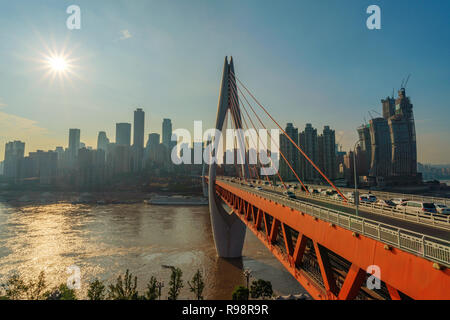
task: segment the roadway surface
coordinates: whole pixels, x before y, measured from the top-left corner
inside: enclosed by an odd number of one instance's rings
[[[419,233],[428,236],[441,239],[446,241],[450,241],[450,230],[447,230],[413,222],[386,216],[368,211],[364,208],[358,207],[358,216],[391,226]],[[295,194],[298,200],[349,214],[356,215],[356,210],[354,207],[350,207],[333,202],[334,203],[319,200],[319,199],[309,197],[301,194],[304,192],[296,192]],[[282,194],[284,190],[273,190],[272,187],[264,186],[262,190],[273,193],[277,195],[286,196]],[[238,186],[239,187],[241,183],[232,182],[224,179],[220,179],[221,181]],[[254,191],[257,192],[256,188]]]

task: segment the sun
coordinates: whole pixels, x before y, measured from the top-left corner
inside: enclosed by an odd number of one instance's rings
[[[72,78],[77,76],[74,70],[78,67],[74,63],[78,59],[73,58],[70,53],[65,52],[65,50],[58,51],[54,50],[49,50],[48,54],[42,54],[42,58],[40,61],[41,68],[46,71],[42,79],[49,78],[52,84],[57,79],[61,84],[66,81],[71,82]]]
[[[54,71],[57,72],[63,72],[67,71],[69,66],[68,63],[64,57],[59,56],[55,56],[53,57],[49,57],[48,60],[49,67]]]

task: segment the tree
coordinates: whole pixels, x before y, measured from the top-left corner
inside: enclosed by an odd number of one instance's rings
[[[252,282],[250,290],[251,297],[256,299],[261,298],[266,299],[264,298],[269,298],[273,295],[273,291],[271,282],[260,279],[257,280]]]
[[[89,300],[104,300],[106,296],[105,287],[104,283],[96,278],[94,281],[89,284],[89,288],[87,294]]]
[[[249,296],[249,289],[241,285],[236,287],[232,294],[232,300],[248,300]]]
[[[47,285],[45,279],[45,275],[43,271],[39,274],[37,281],[37,282],[30,281],[28,285],[27,299],[32,300],[40,300],[45,298],[45,290]]]
[[[147,290],[144,295],[145,299],[150,300],[155,300],[158,298],[159,294],[158,287],[158,282],[157,280],[153,275],[147,285]]]
[[[130,274],[128,268],[122,281],[122,275],[119,276],[115,285],[111,284],[109,287],[109,291],[108,295],[109,299],[118,300],[134,300],[138,299],[138,293],[136,289],[137,287],[137,277],[134,277],[134,282],[131,272]]]
[[[203,277],[201,271],[198,269],[192,279],[192,284],[188,280],[188,284],[190,288],[190,291],[194,293],[198,301],[199,300],[203,300],[203,298],[202,294],[205,286],[203,279]]]
[[[77,300],[76,296],[75,291],[74,289],[69,289],[67,285],[65,284],[61,284],[60,286],[53,289],[45,294],[46,300]]]
[[[28,290],[28,286],[25,282],[21,277],[21,276],[17,274],[13,274],[15,275],[10,276],[5,284],[2,284],[1,286],[4,292],[4,296],[6,299],[13,300],[17,300],[24,299]]]
[[[171,279],[169,283],[170,286],[169,291],[168,299],[171,300],[177,300],[181,290],[184,286],[182,280],[182,273],[181,269],[174,267],[172,267]]]

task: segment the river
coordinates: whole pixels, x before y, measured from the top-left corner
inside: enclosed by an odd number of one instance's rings
[[[138,277],[138,288],[142,292],[152,274],[165,282],[162,292],[163,299],[167,297],[170,270],[161,265],[170,265],[180,267],[183,272],[183,280],[190,280],[198,268],[202,270],[205,277],[205,299],[230,299],[234,286],[245,283],[242,273],[242,268],[250,268],[253,272],[253,277],[271,281],[274,289],[279,294],[304,293],[304,290],[249,230],[247,232],[242,259],[226,260],[217,258],[214,246],[208,210],[207,206],[199,207],[182,207],[154,206],[142,204],[122,205],[75,205],[66,203],[12,207],[0,202],[0,284],[12,273],[19,273],[28,279],[35,279],[41,271],[45,271],[47,281],[51,286],[66,282],[68,276],[67,267],[74,265],[81,269],[81,289],[76,291],[79,298],[86,298],[87,283],[97,277],[111,283],[127,269]],[[185,282],[180,298],[189,299],[193,298]]]

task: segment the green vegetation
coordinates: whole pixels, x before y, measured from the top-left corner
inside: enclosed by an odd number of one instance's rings
[[[187,281],[190,288],[190,291],[196,295],[197,300],[203,300],[203,295],[202,295],[205,285],[203,280],[203,276],[200,270],[197,270],[196,274],[193,276],[192,281],[192,282]]]
[[[103,281],[96,279],[94,281],[90,283],[89,288],[87,294],[89,300],[104,300],[106,296],[106,289]]]
[[[182,280],[182,273],[181,269],[174,267],[172,267],[171,279],[169,283],[170,287],[169,286],[169,291],[168,300],[177,300],[181,290],[184,286]]]
[[[264,299],[272,297],[273,293],[272,285],[270,281],[267,281],[260,279],[257,280],[252,282],[250,289],[250,294],[252,298],[256,299],[260,298]]]
[[[248,300],[249,298],[249,289],[244,286],[241,285],[236,287],[232,294],[232,300]]]
[[[163,282],[158,281],[156,277],[152,276],[147,284],[145,292],[141,296],[137,289],[137,277],[132,274],[128,269],[125,274],[119,275],[114,284],[106,286],[104,282],[96,278],[89,283],[87,293],[87,300],[154,300],[161,299],[161,289],[164,285]],[[0,284],[0,300],[77,300],[76,291],[64,284],[48,289],[44,272],[41,272],[36,281],[27,281],[17,274],[10,276],[5,283]],[[244,286],[237,286],[232,294],[232,300],[248,300],[250,297],[254,299],[263,299],[270,298],[273,294],[272,286],[270,282],[259,279],[251,283],[250,290]],[[182,279],[183,271],[179,268],[171,267],[171,273],[167,300],[177,300],[184,285]],[[190,292],[194,294],[194,299],[203,300],[203,293],[205,286],[202,272],[198,269],[191,280],[187,282]]]
[[[109,287],[108,299],[112,300],[138,300],[137,282],[137,278],[135,275],[134,280],[131,272],[130,274],[128,268],[122,281],[122,275],[119,276],[115,285],[111,284]]]

